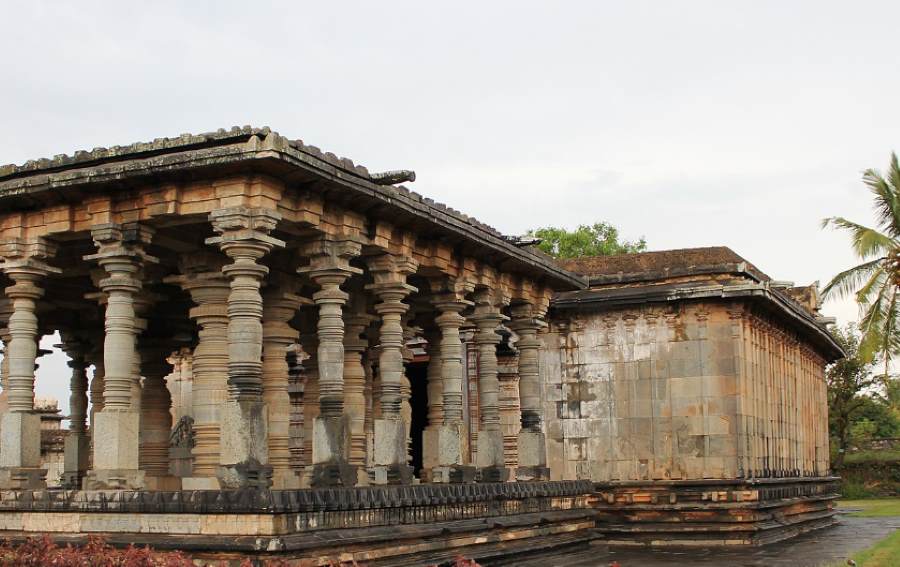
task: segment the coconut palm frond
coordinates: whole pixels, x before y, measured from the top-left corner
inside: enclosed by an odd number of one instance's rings
[[[851,236],[853,250],[862,263],[837,274],[824,288],[822,298],[841,297],[854,293],[860,309],[859,327],[862,334],[858,351],[860,358],[869,362],[879,355],[884,355],[885,377],[892,358],[900,355],[900,284],[900,161],[896,153],[892,153],[889,168],[885,173],[870,168],[863,173],[863,181],[872,194],[876,213],[876,228],[865,226],[842,217],[830,217],[822,220],[822,227],[832,227],[848,232]]]
[[[823,221],[823,227],[831,226],[851,232],[853,249],[859,257],[864,260],[876,255],[883,256],[900,246],[900,242],[889,236],[883,234],[877,230],[848,220],[842,217],[831,217]]]
[[[878,223],[886,232],[895,237],[900,235],[900,196],[898,192],[900,185],[896,183],[899,172],[894,170],[892,160],[892,168],[888,171],[887,178],[880,172],[874,169],[869,169],[863,172],[863,181],[874,195],[875,207],[878,217]]]
[[[821,293],[823,298],[829,298],[833,296],[840,298],[844,297],[852,293],[869,278],[871,277],[873,272],[879,268],[883,258],[879,258],[859,265],[839,273],[824,287]]]
[[[873,271],[871,276],[867,282],[856,292],[856,300],[860,305],[871,303],[873,294],[876,290],[880,290],[887,282],[887,272],[879,264],[879,267]]]
[[[863,313],[859,326],[862,337],[859,350],[861,358],[866,361],[871,361],[880,350],[884,342],[883,333],[888,301],[886,298],[890,295],[890,286],[881,286],[875,300],[870,304],[860,304],[860,308]]]
[[[891,286],[890,297],[887,305],[879,350],[883,353],[885,370],[884,374],[885,378],[889,375],[890,364],[894,350],[891,345],[896,342],[898,317],[897,290],[897,286]]]

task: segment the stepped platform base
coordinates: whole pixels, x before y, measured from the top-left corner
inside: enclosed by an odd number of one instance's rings
[[[282,559],[298,565],[328,565],[334,562],[355,561],[369,565],[418,565],[448,561],[459,555],[506,555],[590,540],[593,534],[595,510],[591,506],[593,484],[587,481],[561,481],[553,482],[488,483],[293,490],[215,490],[171,492],[34,490],[0,492],[0,537],[15,541],[46,534],[59,543],[83,544],[91,536],[100,536],[113,545],[147,545],[160,550],[182,550],[196,560],[227,561],[238,565],[244,558]]]
[[[838,498],[838,477],[833,477],[803,478],[597,483],[594,506],[597,511],[597,528],[605,544],[612,546],[695,547],[764,545],[789,538],[806,532],[835,524],[834,500]]]

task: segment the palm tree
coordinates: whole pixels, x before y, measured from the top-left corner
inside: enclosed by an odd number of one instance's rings
[[[842,217],[831,217],[823,220],[822,227],[831,226],[851,233],[853,250],[862,263],[836,275],[823,289],[823,297],[844,297],[854,292],[862,317],[859,325],[862,336],[859,354],[870,361],[880,353],[884,358],[886,377],[891,358],[900,351],[900,334],[898,330],[898,322],[900,278],[900,167],[896,153],[892,153],[890,167],[885,176],[875,169],[867,169],[863,174],[863,180],[873,194],[877,219],[877,228],[871,228],[848,220]]]

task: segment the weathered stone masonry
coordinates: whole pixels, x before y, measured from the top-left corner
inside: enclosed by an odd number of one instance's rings
[[[701,491],[703,501],[730,503],[734,513],[745,513],[744,531],[713,516],[693,516],[694,521],[718,522],[732,532],[726,536],[695,529],[691,537],[705,543],[770,541],[831,520],[830,498],[835,497],[829,477],[825,365],[842,354],[818,316],[814,287],[795,289],[771,279],[728,249],[710,248],[567,261],[564,265],[591,277],[590,289],[557,295],[548,332],[540,334],[548,453],[552,479],[589,478],[599,483],[610,513],[621,513],[633,524],[661,522],[665,514],[689,523],[691,516],[681,516],[678,505],[696,500],[683,491]],[[749,511],[780,488],[794,497],[785,528],[773,522],[771,532]],[[642,537],[657,541],[674,538],[672,524],[639,528]],[[802,295],[813,300],[805,305],[793,297]],[[755,488],[763,480],[767,490]]]

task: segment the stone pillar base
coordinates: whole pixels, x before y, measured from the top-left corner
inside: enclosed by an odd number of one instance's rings
[[[220,465],[217,470],[217,476],[222,487],[227,489],[256,488],[265,489],[271,487],[272,467],[268,465],[266,409],[264,402],[257,400],[230,400],[223,405],[221,415]]]
[[[407,464],[407,433],[405,422],[401,419],[375,419],[374,424],[374,465],[378,467],[383,466],[390,467]]]
[[[358,466],[348,464],[351,429],[350,416],[345,415],[338,417],[317,417],[313,424],[313,439],[312,456],[313,464],[307,468],[306,473],[307,481],[311,487],[344,486],[349,487],[356,486],[359,479]]]
[[[40,417],[37,413],[15,411],[11,411],[4,414],[0,420],[0,435],[0,467],[7,468],[19,468],[23,469],[40,468]]]
[[[439,457],[439,426],[434,426],[428,425],[422,432],[422,451],[423,469],[430,469],[438,466],[440,462]]]
[[[182,490],[182,480],[180,477],[172,476],[145,476],[145,486],[147,490],[164,491],[178,491]]]
[[[292,490],[301,488],[301,480],[294,470],[277,470],[273,472],[272,489],[287,490]]]
[[[394,464],[392,465],[377,465],[369,469],[369,476],[371,484],[376,485],[404,485],[411,484],[413,479],[413,468],[408,465]]]
[[[376,419],[374,423],[374,465],[369,470],[370,482],[375,485],[400,484],[411,484],[413,477],[413,468],[407,464],[407,442],[406,423],[401,419]]]
[[[95,470],[89,471],[83,483],[85,490],[140,490],[145,488],[145,480],[144,471],[129,469],[106,469],[102,470]]]
[[[509,476],[509,470],[505,465],[503,437],[502,430],[479,430],[477,441],[477,481],[482,482],[505,482]]]
[[[468,483],[475,482],[476,478],[476,468],[472,466],[455,465],[449,466],[440,466],[424,470],[422,474],[424,482],[439,483]]]
[[[137,471],[139,467],[139,433],[140,413],[135,411],[114,411],[105,409],[95,415],[95,426],[93,435],[94,447],[94,455],[93,462],[94,472],[105,471]]]
[[[46,489],[46,484],[45,480],[47,472],[44,468],[8,467],[0,468],[0,488],[11,490],[29,490]]]
[[[550,479],[550,470],[548,467],[530,466],[517,467],[515,475],[517,481],[546,481]]]
[[[463,430],[461,424],[443,424],[438,428],[437,435],[438,466],[444,467],[449,466],[451,467],[462,466],[463,462]]]
[[[64,471],[61,477],[61,483],[64,488],[71,489],[80,489],[82,481],[87,471],[89,462],[90,440],[85,436],[73,435],[69,435],[65,438],[64,445]]]
[[[357,485],[359,478],[358,466],[344,462],[334,462],[330,463],[321,463],[310,466],[308,472],[310,486],[314,488],[325,487],[352,487]]]
[[[533,431],[522,429],[518,435],[518,459],[519,467],[516,472],[516,479],[521,480],[549,480],[549,469],[546,463],[545,437],[541,431]]]
[[[479,482],[505,482],[509,480],[509,469],[504,466],[491,466],[489,467],[478,467],[476,475],[476,480]]]
[[[246,462],[219,466],[217,472],[217,477],[222,488],[227,489],[241,489],[245,488],[266,489],[270,488],[272,483],[272,466],[259,463],[256,459],[252,458]]]
[[[222,486],[218,478],[212,477],[182,477],[181,482],[182,490],[220,490]]]

